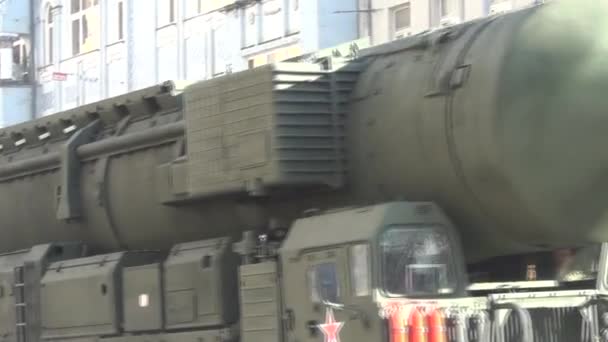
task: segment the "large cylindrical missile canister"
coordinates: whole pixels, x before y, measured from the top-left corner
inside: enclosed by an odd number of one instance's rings
[[[605,62],[608,51],[608,4],[589,0],[558,2],[433,31],[372,48],[341,70],[330,72],[300,64],[296,67],[266,66],[191,85],[178,92],[172,84],[160,85],[0,130],[0,253],[50,241],[80,240],[100,253],[122,249],[167,249],[175,243],[224,236],[239,237],[244,230],[267,229],[272,221],[287,226],[307,208],[327,209],[397,200],[429,200],[439,203],[460,230],[469,260],[552,247],[608,240],[605,217],[608,200],[608,134],[608,69]]]
[[[462,233],[469,260],[542,248],[608,240],[608,154],[606,150],[608,123],[608,69],[605,64],[608,53],[608,3],[586,0],[582,1],[562,1],[442,30],[372,49],[365,54],[373,62],[361,75],[353,96],[349,137],[354,184],[361,198],[380,200],[395,198],[435,200],[444,208]]]

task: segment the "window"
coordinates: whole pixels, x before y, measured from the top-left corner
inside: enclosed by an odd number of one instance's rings
[[[169,0],[169,20],[172,24],[175,20],[175,5],[174,0]]]
[[[124,23],[125,17],[125,0],[108,0],[108,15],[106,16],[107,38],[107,42],[111,44],[124,39],[125,32],[124,31],[125,27]]]
[[[176,0],[158,0],[158,22],[157,27],[162,27],[174,23],[176,20]]]
[[[282,37],[284,32],[284,18],[283,3],[278,0],[267,0],[261,3],[261,16],[260,16],[262,27],[262,42],[274,40]]]
[[[447,0],[440,0],[440,14],[442,18],[448,16],[449,12],[449,1]]]
[[[383,278],[383,289],[389,296],[410,296],[452,294],[456,286],[456,277],[453,262],[453,257],[449,238],[441,229],[433,227],[411,228],[404,226],[396,226],[387,230],[381,235],[380,244]]]
[[[226,39],[227,35],[226,25],[227,24],[223,23],[211,31],[211,35],[213,51],[213,66],[212,70],[213,76],[218,76],[227,73],[227,66],[229,62],[229,58]]]
[[[207,59],[205,51],[206,41],[204,32],[197,31],[193,34],[185,39],[185,58],[186,56],[185,67],[186,79],[191,80],[200,80],[206,78],[206,63]]]
[[[18,80],[22,80],[26,77],[27,73],[28,61],[28,46],[24,40],[19,40],[14,42],[12,47],[13,51],[13,79]]]
[[[124,37],[124,6],[122,1],[119,1],[117,5],[118,19],[118,40],[122,40]]]
[[[369,246],[366,244],[351,246],[349,252],[351,276],[351,284],[354,296],[366,296],[370,295],[370,288],[371,286],[370,281],[369,258]]]
[[[324,264],[313,265],[308,271],[308,281],[310,292],[310,297],[313,302],[318,303],[323,300],[327,300],[331,302],[337,302],[340,295],[339,290],[339,286],[336,265],[333,263],[322,263]]]
[[[394,39],[402,38],[406,36],[410,35],[409,30],[411,26],[411,7],[409,2],[405,4],[400,6],[392,9],[391,14],[391,38]]]
[[[202,13],[203,9],[203,0],[186,0],[185,3],[185,12],[187,17],[191,17]]]
[[[72,54],[75,55],[79,54],[80,52],[81,43],[80,38],[80,19],[79,19],[72,21]]]
[[[54,16],[52,7],[48,5],[47,9],[47,13],[45,33],[45,42],[44,46],[45,52],[45,64],[52,64],[54,61],[54,57],[53,53],[54,45],[53,43],[54,39]]]
[[[72,36],[72,54],[76,55],[90,51],[96,48],[98,44],[97,40],[99,31],[98,18],[99,14],[98,9],[99,0],[71,0],[71,14],[72,26],[71,30]]]
[[[258,28],[259,27],[258,12],[259,7],[256,5],[252,5],[241,10],[242,18],[241,16],[242,23],[243,35],[242,47],[245,48],[253,46],[257,44],[259,35]]]
[[[287,33],[292,34],[296,33],[300,31],[300,0],[288,0],[288,22]]]
[[[410,4],[408,3],[394,10],[393,20],[394,24],[394,32],[398,32],[404,29],[410,28],[411,24],[411,11]]]

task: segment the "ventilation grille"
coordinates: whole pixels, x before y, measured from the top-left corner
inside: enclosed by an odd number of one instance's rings
[[[320,70],[319,66],[299,63],[285,63],[265,66],[194,85],[187,89],[184,95],[186,119],[189,166],[189,188],[192,195],[203,196],[247,191],[253,194],[262,194],[270,190],[288,187],[305,186],[337,188],[343,186],[346,172],[345,145],[345,119],[349,97],[359,72],[353,68],[346,68],[333,72]]]

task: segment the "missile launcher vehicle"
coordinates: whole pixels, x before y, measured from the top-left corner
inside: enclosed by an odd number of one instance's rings
[[[605,151],[608,128],[608,20],[608,4],[564,1],[431,31],[367,50],[329,71],[314,63],[278,63],[191,84],[168,82],[0,130],[0,304],[0,342],[292,342],[601,341],[608,326],[606,269],[608,265],[608,156]]]

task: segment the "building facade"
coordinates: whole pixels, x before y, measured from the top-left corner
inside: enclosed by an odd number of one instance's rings
[[[379,44],[423,31],[533,4],[539,0],[22,0],[5,0],[0,3],[0,71],[0,126],[10,125],[139,89],[168,80],[202,80],[269,63],[315,55],[319,51],[346,43],[345,49],[351,49],[350,42],[359,38],[357,44],[364,46]]]
[[[358,38],[357,13],[339,13],[342,7],[353,9],[357,6],[356,0],[327,1],[323,0],[33,0],[35,16],[34,29],[38,37],[34,44],[37,63],[38,90],[36,114],[40,116],[64,110],[169,80],[202,80],[272,62],[277,62]]]
[[[416,34],[430,29],[457,24],[485,16],[513,10],[540,3],[543,0],[359,0],[360,33],[371,38],[371,43],[375,45]]]

